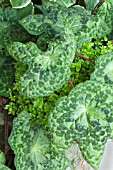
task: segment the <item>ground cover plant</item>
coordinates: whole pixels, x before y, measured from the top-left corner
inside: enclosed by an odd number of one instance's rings
[[[12,131],[8,140],[9,144],[15,155],[14,163],[17,170],[23,170],[27,169],[32,170],[47,170],[51,169],[63,170],[70,164],[65,156],[66,149],[76,140],[79,145],[80,149],[85,160],[96,170],[98,168],[103,152],[105,144],[108,138],[113,138],[113,96],[113,47],[112,43],[109,39],[113,29],[113,0],[108,0],[92,1],[86,0],[82,1],[68,0],[65,1],[61,0],[44,0],[39,3],[32,1],[25,0],[21,1],[16,1],[12,0],[8,1],[0,1],[1,5],[0,10],[1,15],[0,20],[1,29],[0,32],[0,55],[0,67],[2,73],[0,81],[0,95],[8,97],[10,101],[5,108],[11,114],[15,115]],[[0,151],[0,168],[9,169],[5,166],[4,155]]]

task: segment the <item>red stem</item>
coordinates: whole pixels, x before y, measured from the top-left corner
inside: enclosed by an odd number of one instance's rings
[[[74,86],[71,80],[68,80],[69,85],[73,88],[74,88]]]
[[[88,61],[93,64],[95,64],[93,61],[88,58],[87,58],[81,54],[77,52],[74,54],[76,54],[80,57]]]

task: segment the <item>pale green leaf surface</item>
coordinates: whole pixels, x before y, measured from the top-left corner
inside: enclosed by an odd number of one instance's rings
[[[85,0],[86,8],[88,10],[92,11],[95,7],[100,1],[101,0]]]
[[[49,0],[49,2],[53,3],[54,4],[58,4],[62,6],[67,8],[71,6],[76,3],[76,0],[64,0],[66,1],[62,0]],[[43,3],[47,2],[48,0],[42,0]]]
[[[6,160],[4,153],[1,151],[0,152],[0,162],[1,164],[5,164]]]
[[[0,163],[0,170],[11,170],[11,169],[4,165]]]
[[[57,3],[62,6],[64,7],[68,7],[67,8],[71,6],[76,3],[76,0],[64,0],[66,1],[62,0],[50,0],[48,1],[52,2],[54,3],[52,4]]]
[[[31,1],[32,0],[10,0],[10,2],[13,8],[22,8],[27,6]]]
[[[4,165],[6,161],[6,159],[4,154],[1,150],[0,153],[0,170],[10,170],[10,168],[8,168],[8,167]]]

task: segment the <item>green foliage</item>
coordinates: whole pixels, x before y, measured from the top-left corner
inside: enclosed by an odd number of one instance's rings
[[[101,26],[100,29],[98,26],[98,37],[100,38],[104,35],[106,34],[107,35],[111,33],[113,29],[112,30],[113,26],[113,15],[112,17],[113,7],[112,9],[113,2],[112,0],[108,0],[106,1],[100,6],[95,15],[98,19],[98,21],[97,25],[99,26],[98,24],[102,25]],[[103,17],[100,17],[101,16]]]
[[[28,15],[29,15],[33,13],[33,9],[34,9],[33,3],[29,3],[26,7],[22,8],[20,8],[17,10],[19,19],[21,19]]]
[[[4,96],[8,97],[9,96],[8,91],[10,87],[11,90],[13,85],[14,79],[14,61],[9,54],[6,49],[7,44],[8,44],[15,41],[22,41],[22,42],[29,39],[31,36],[24,30],[22,26],[18,24],[19,18],[22,18],[22,12],[20,16],[20,11],[15,10],[17,9],[12,9],[10,6],[5,8],[0,7],[0,70],[1,74],[0,85],[0,96]],[[5,4],[5,1],[4,2]],[[24,11],[25,13],[25,10]]]
[[[95,0],[89,1],[91,0],[85,0],[86,9],[90,11],[93,11],[100,2],[100,0]],[[101,4],[103,1],[104,0],[101,0]]]
[[[70,70],[68,66],[68,65],[72,60],[74,56],[74,45],[72,44],[70,49],[69,43],[70,45],[70,41],[67,41],[67,39],[63,39],[62,41],[49,44],[48,51],[44,52],[39,49],[35,43],[31,42],[27,43],[26,45],[18,42],[16,43],[11,44],[8,48],[9,53],[18,61],[19,61],[24,64],[28,64],[28,70],[20,77],[19,86],[21,93],[30,98],[35,98],[39,96],[47,96],[51,94],[55,91],[61,88],[69,78],[70,76]],[[62,42],[65,41],[65,43]]]
[[[48,138],[46,133],[41,126],[34,126],[30,124],[30,114],[25,111],[23,111],[14,119],[13,124],[13,129],[9,138],[9,143],[15,154],[15,163],[16,169],[21,170],[27,169],[29,166],[29,170],[37,169],[42,170],[48,170],[52,168],[53,170],[57,169],[58,170],[63,170],[67,167],[68,163],[67,159],[65,158],[63,154],[54,155],[54,158],[50,148],[50,138]]]
[[[68,7],[67,8],[71,6],[76,3],[76,0],[64,0],[66,1],[62,0],[56,0],[56,1],[54,0],[42,0],[43,3],[47,1],[51,2],[55,5],[57,1],[57,3],[58,4],[64,7]]]
[[[70,146],[72,142],[73,142],[75,138],[79,144],[81,150],[83,155],[87,162],[88,162],[95,168],[97,168],[100,162],[106,140],[113,137],[112,130],[108,121],[107,122],[107,117],[109,117],[109,119],[113,119],[112,118],[111,112],[113,111],[113,107],[110,105],[113,105],[113,95],[112,86],[103,84],[101,83],[96,83],[92,81],[86,81],[85,83],[81,83],[74,88],[70,93],[68,97],[65,97],[61,98],[57,101],[55,106],[53,110],[51,111],[48,124],[53,137],[52,146],[56,151],[61,152],[59,151],[64,151]]]
[[[0,153],[0,170],[11,170],[6,166],[4,165],[6,161],[6,159],[4,154],[1,150]]]
[[[42,123],[46,128],[47,126],[47,119],[49,111],[53,108],[58,98],[69,94],[71,88],[68,82],[66,82],[64,86],[58,91],[54,93],[47,97],[40,97],[32,99],[28,99],[28,98],[22,95],[20,95],[19,83],[18,82],[20,78],[21,75],[27,70],[27,66],[22,64],[18,62],[16,62],[15,65],[15,81],[16,81],[13,86],[13,90],[9,91],[10,97],[10,102],[6,107],[8,110],[9,114],[17,114],[21,112],[23,110],[25,110],[31,114],[31,116],[32,122],[37,124],[38,123],[42,122]],[[71,74],[70,80],[71,80],[74,86],[75,86],[79,83],[89,79],[90,77],[90,72],[91,74],[94,70],[94,65],[82,59],[76,55],[75,56],[73,63],[70,64]],[[106,40],[107,43],[107,41],[105,37],[104,40],[100,40],[96,38],[94,42],[87,42],[82,45],[81,49],[80,49],[77,51],[93,61],[96,61],[97,57],[102,54],[112,51],[113,47],[111,43],[112,42],[108,42],[105,47],[102,42]],[[38,110],[38,115],[37,113]]]
[[[0,169],[3,170],[12,170],[6,166],[2,164],[0,164]]]
[[[0,153],[0,162],[1,164],[5,164],[6,160],[3,152],[1,150]]]
[[[96,62],[95,71],[93,72],[91,76],[91,80],[98,81],[105,83],[112,84],[113,82],[113,52],[109,53],[104,54],[106,55],[101,55]]]
[[[5,0],[0,0],[0,4],[1,3]]]
[[[19,83],[18,83],[21,76],[21,75],[25,73],[27,69],[27,65],[22,64],[18,62],[15,62],[15,80],[16,82],[14,84],[13,91],[11,91],[9,92],[11,101],[7,107],[8,109],[9,107],[9,113],[13,114],[17,114],[24,109],[28,112],[30,112],[35,119],[37,118],[36,116],[37,110],[38,108],[38,116],[40,111],[41,111],[41,116],[43,112],[45,114],[49,112],[49,111],[60,96],[63,96],[68,95],[71,89],[68,82],[65,83],[65,84],[58,92],[54,93],[47,97],[40,97],[33,99],[29,99],[26,97],[22,95],[20,95],[19,91],[20,91],[19,87]],[[71,74],[71,78],[70,78],[74,86],[77,84],[86,80],[89,79],[91,71],[92,73],[94,69],[94,65],[82,59],[76,55],[75,56],[73,63],[70,64]],[[91,59],[94,61],[96,60],[97,56],[101,55],[102,52],[103,54],[106,48],[106,52],[112,50],[112,46],[110,42],[107,46],[103,46],[101,41],[97,39],[96,40],[93,44],[93,42],[88,42],[84,44],[83,45],[79,51],[80,53],[85,55],[86,57]],[[96,43],[96,51],[94,47]]]
[[[77,37],[78,38],[83,40],[83,37],[80,37],[86,34],[89,28],[95,24],[93,20],[93,18],[86,10],[79,6],[72,8],[66,8],[61,6],[56,3],[52,4],[54,3],[45,2],[42,6],[35,6],[41,10],[42,14],[29,15],[21,20],[20,23],[30,34],[37,35],[41,35],[41,38],[45,37],[44,38],[46,41],[54,38],[55,37],[62,36],[62,34],[69,34],[71,30]],[[90,36],[86,37],[90,39],[92,35],[90,34]],[[79,35],[81,34],[80,32],[85,33],[83,35]],[[76,44],[78,45],[78,43],[76,40]],[[90,21],[91,20],[90,24],[88,21]],[[92,34],[95,35],[95,32]],[[72,38],[76,39],[75,37]],[[77,36],[78,34],[79,36],[79,37]]]
[[[37,169],[43,169],[43,167],[42,163],[48,158],[45,157],[49,157],[46,155],[49,153],[50,149],[50,144],[49,140],[46,136],[46,134],[42,128],[40,127],[30,125],[30,115],[25,111],[24,111],[20,113],[17,118],[14,119],[13,124],[13,129],[9,138],[9,143],[11,147],[14,151],[15,155],[15,165],[18,170],[23,170],[28,168],[28,166],[30,170]]]
[[[82,46],[78,51],[79,53],[83,55],[87,58],[91,59],[94,63],[97,60],[98,56],[99,56],[106,53],[111,52],[113,50],[113,46],[110,40],[109,42],[108,40],[105,36],[104,39],[100,39],[96,38],[91,42],[87,42],[82,45]],[[94,67],[95,65],[85,60],[84,60],[77,55],[75,55],[75,57],[73,61],[74,62],[70,64],[71,71],[71,75],[70,78],[74,86],[86,80],[90,79],[90,74],[94,71]],[[105,45],[103,45],[103,42],[107,44]]]
[[[64,155],[65,154],[60,154],[62,153],[58,154],[54,159],[49,159],[45,162],[44,167],[43,169],[46,170],[62,170],[66,169],[69,164],[68,160],[67,159]]]
[[[95,16],[91,16],[85,9],[81,12],[81,7],[70,8],[66,8],[56,3],[56,5],[48,2],[44,2],[40,9],[42,10],[42,14],[30,15],[22,19],[19,23],[31,34],[40,36],[39,40],[40,40],[42,45],[48,42],[48,46],[47,51],[43,52],[43,51],[39,49],[35,43],[30,42],[26,44],[23,44],[19,42],[13,43],[7,47],[10,54],[17,60],[25,64],[28,64],[28,69],[25,74],[20,77],[19,85],[21,93],[30,98],[35,98],[41,96],[47,96],[60,89],[70,77],[70,70],[68,64],[72,63],[74,58],[74,50],[76,51],[83,43],[87,41],[92,39],[96,35],[100,37],[104,36],[112,31],[112,23],[111,19],[112,6],[112,2],[108,1],[110,2],[106,2],[104,7],[102,3],[102,7],[99,12],[98,10]],[[110,8],[106,11],[108,4]],[[109,17],[109,20],[105,19]],[[101,32],[99,31],[101,26]]]
[[[4,9],[0,7],[0,29],[1,27],[0,32],[0,40],[1,38],[0,44],[0,48],[5,48],[7,44],[8,44],[13,41],[24,41],[28,38],[29,38],[28,34],[18,23],[18,15],[17,10],[13,9],[10,8],[12,7],[7,7],[4,11]],[[20,34],[21,32],[21,36]]]
[[[0,0],[0,7],[1,5],[4,9],[4,7],[8,7],[10,5],[10,1],[8,0]]]
[[[71,0],[63,1],[64,0],[51,1],[42,1],[42,5],[36,5],[35,7],[39,10],[38,14],[27,15],[32,12],[33,4],[29,2],[31,6],[27,9],[27,1],[20,1],[20,4],[12,0],[11,0],[12,6],[18,8],[23,7],[23,2],[26,4],[26,8],[19,9],[5,8],[0,8],[0,19],[1,31],[0,36],[1,40],[0,47],[5,49],[5,57],[1,53],[0,64],[1,73],[2,71],[5,76],[1,75],[1,84],[0,88],[1,95],[4,95],[9,86],[11,88],[13,80],[9,78],[11,76],[10,69],[8,74],[9,65],[15,65],[15,80],[13,90],[9,89],[10,98],[11,102],[6,107],[10,113],[18,115],[14,120],[13,129],[9,138],[9,143],[15,154],[15,165],[17,170],[28,169],[32,170],[36,169],[43,170],[63,170],[67,167],[68,162],[64,154],[65,150],[70,146],[75,138],[78,142],[81,150],[84,157],[93,167],[97,169],[101,158],[106,140],[113,137],[112,128],[113,117],[112,114],[113,110],[112,69],[113,53],[106,53],[112,51],[112,46],[109,41],[103,47],[103,43],[97,38],[93,42],[92,38],[96,37],[102,38],[111,33],[113,29],[113,0],[107,0],[98,6],[98,1],[92,1],[89,5],[88,0],[85,0],[87,9],[80,6],[74,5],[75,1]],[[96,63],[95,70],[93,64],[80,58],[74,53],[78,52],[90,59]],[[68,82],[69,78],[75,87],[70,93],[71,88]],[[92,71],[91,80],[86,81],[90,76]],[[3,77],[9,77],[7,78],[4,81]],[[11,55],[15,60],[11,60]],[[3,88],[5,85],[7,89]],[[103,55],[98,58],[102,53]],[[26,11],[24,16],[24,10]],[[8,65],[8,60],[10,64]]]
[[[16,71],[15,73],[15,77],[16,83],[14,84],[13,91],[10,92],[10,98],[11,102],[7,106],[8,109],[9,107],[9,113],[18,114],[23,110],[25,110],[30,113],[31,119],[30,117],[30,121],[33,125],[37,125],[42,124],[44,127],[48,132],[49,133],[53,134],[52,128],[51,130],[50,131],[48,126],[50,126],[51,123],[48,125],[48,121],[47,121],[50,110],[54,111],[55,102],[62,96],[68,95],[68,94],[71,89],[71,88],[67,82],[58,92],[57,92],[47,97],[40,97],[32,99],[28,99],[28,98],[24,96],[19,94],[18,80],[19,80],[21,75],[27,70],[27,66],[23,65],[18,62],[16,62],[15,67]],[[68,132],[68,142],[66,138],[66,143],[60,143],[60,145],[57,141],[55,144],[52,140],[52,147],[55,152],[58,152],[59,155],[60,151],[63,151],[72,143],[76,136],[77,133],[77,137],[78,141],[83,137],[83,142],[82,144],[82,139],[80,145],[82,152],[82,153],[87,160],[94,166],[94,163],[95,159],[94,154],[94,159],[89,160],[89,152],[90,148],[88,146],[86,149],[86,145],[89,141],[88,138],[91,139],[90,144],[97,145],[98,141],[93,142],[95,143],[91,143],[92,141],[96,140],[96,137],[98,138],[98,134],[105,133],[102,131],[107,131],[103,137],[99,137],[102,139],[103,143],[102,143],[98,146],[99,152],[98,150],[98,155],[96,152],[97,157],[99,157],[98,161],[102,158],[99,156],[103,154],[104,144],[107,138],[109,133],[109,129],[108,126],[104,126],[106,127],[101,127],[101,129],[94,129],[94,131],[91,131],[93,129],[88,129],[92,132],[92,135],[86,138],[84,137],[87,130],[83,127],[84,128],[79,130],[78,132],[74,130],[69,133]],[[85,61],[76,55],[75,54],[74,62],[70,65],[71,71],[71,79],[74,85],[78,84],[88,79],[90,74],[94,69],[94,65],[90,63],[87,61]],[[113,45],[109,42],[107,42],[106,46],[103,45],[103,41],[96,38],[94,42],[88,42],[84,44],[83,45],[79,51],[79,52],[83,54],[87,57],[95,61],[99,55],[112,51]],[[100,84],[95,85],[93,82],[90,86],[94,88],[90,91],[89,89],[87,90],[91,93],[93,90],[97,96],[95,88],[95,87],[98,87],[99,92],[101,88],[102,92],[100,97],[100,94],[98,97],[102,99],[102,96],[104,96],[103,92],[105,93],[103,90],[111,88],[110,87],[99,86]],[[79,92],[75,91],[78,97],[78,101],[80,93],[82,96],[84,92],[84,94],[85,94],[88,82],[85,83],[77,86],[79,87],[74,87],[79,90]],[[49,170],[49,167],[53,169],[57,166],[59,165],[64,167],[63,162],[58,163],[57,157],[56,159],[52,159],[51,165],[46,163],[44,163],[48,166],[44,166]],[[70,112],[71,112],[73,107],[76,107],[70,104],[67,110],[71,109]],[[56,103],[58,110],[60,109],[62,105]],[[55,116],[54,120],[52,120],[53,124],[57,120],[55,115],[53,116]],[[98,132],[96,136],[95,137],[93,137],[93,135],[96,131]],[[71,103],[68,101],[62,104],[67,106],[67,103]],[[58,125],[62,126],[63,123],[59,122],[58,121]],[[101,124],[103,125],[106,121],[102,120]],[[62,132],[62,136],[66,134],[67,134],[66,132]],[[56,141],[57,140],[58,136],[55,136]],[[106,93],[107,94],[111,93],[111,91]],[[99,100],[98,99],[96,104],[98,104]],[[64,116],[63,118],[62,117],[63,121],[65,120]],[[74,134],[74,137],[69,135]],[[105,36],[104,41],[107,40]],[[107,105],[107,108],[111,107],[109,106]],[[104,88],[102,91],[101,87]],[[84,134],[81,135],[82,131]],[[95,146],[93,149],[96,150]],[[82,89],[78,88],[80,87],[84,89]],[[83,93],[81,94],[81,90]],[[62,112],[63,114],[63,110],[62,108]],[[91,117],[92,119],[92,115],[91,113]],[[93,150],[91,153],[93,154],[93,153]],[[83,124],[82,121],[81,124]]]
[[[31,1],[32,0],[15,0],[17,1],[13,0],[10,0],[10,2],[13,8],[22,8],[27,6]]]
[[[0,53],[1,51],[0,62],[0,73],[3,73],[1,74],[0,83],[0,96],[4,96],[8,97],[9,96],[8,92],[9,88],[12,89],[14,78],[14,70],[15,72],[14,68],[13,59],[9,56],[4,56],[7,54],[5,53],[1,50]]]

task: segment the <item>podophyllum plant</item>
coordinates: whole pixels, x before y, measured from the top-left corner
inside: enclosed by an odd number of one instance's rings
[[[107,6],[102,5],[99,11],[95,15],[91,15],[89,11],[79,6],[75,7],[77,6],[67,8],[56,3],[45,2],[42,6],[37,7],[42,10],[42,14],[30,15],[22,19],[20,23],[29,33],[37,36],[41,35],[38,41],[43,45],[46,42],[48,46],[47,50],[43,52],[40,48],[40,44],[37,42],[39,44],[39,48],[38,46],[32,42],[28,42],[27,44],[23,44],[19,42],[13,43],[8,46],[8,52],[17,60],[24,64],[28,64],[28,69],[20,78],[20,91],[25,95],[32,98],[40,96],[47,96],[51,94],[55,91],[61,88],[70,77],[70,73],[69,64],[73,61],[76,50],[86,41],[91,40],[95,36],[101,37],[104,35],[109,34],[112,30],[112,3],[110,2],[105,3]],[[106,8],[109,4],[109,9]]]
[[[95,70],[91,75],[90,80],[79,84],[70,91],[69,95],[59,98],[55,105],[48,114],[48,120],[45,121],[48,128],[47,133],[41,125],[36,126],[36,125],[30,123],[30,114],[23,110],[14,120],[13,125],[13,129],[9,138],[9,143],[15,154],[15,165],[17,170],[23,170],[27,169],[32,170],[51,170],[64,170],[68,165],[68,161],[65,157],[65,151],[72,143],[76,139],[79,144],[82,153],[87,162],[91,164],[96,169],[98,169],[106,140],[113,137],[112,129],[113,115],[112,117],[113,107],[113,69],[112,65],[113,61],[113,52],[101,56],[96,60]],[[11,30],[14,24],[23,30],[19,33],[17,28],[14,33],[19,35],[13,37],[8,33],[8,38],[2,37],[3,41],[3,44],[1,43],[5,49],[6,56],[11,56],[18,62],[25,67],[24,73],[21,74],[18,80],[18,87],[21,95],[25,96],[30,99],[34,98],[35,99],[42,96],[48,96],[59,90],[69,79],[71,74],[70,68],[70,64],[73,63],[75,57],[75,53],[81,46],[84,42],[92,40],[92,38],[96,36],[100,38],[110,34],[113,29],[113,1],[111,0],[102,1],[98,2],[94,0],[93,1],[85,0],[86,8],[75,5],[75,0],[69,0],[65,1],[61,0],[54,1],[50,0],[51,1],[42,1],[42,5],[37,5],[34,7],[41,11],[37,14],[28,15],[20,20],[16,19],[11,26]],[[7,20],[5,21],[6,33],[8,32],[7,24]],[[3,17],[6,10],[1,9]],[[0,24],[4,26],[4,19],[2,19]],[[4,64],[4,59],[2,56],[1,60]],[[27,5],[27,0],[23,0]],[[31,39],[29,42],[29,37],[31,34]],[[17,12],[14,8],[13,10]]]

